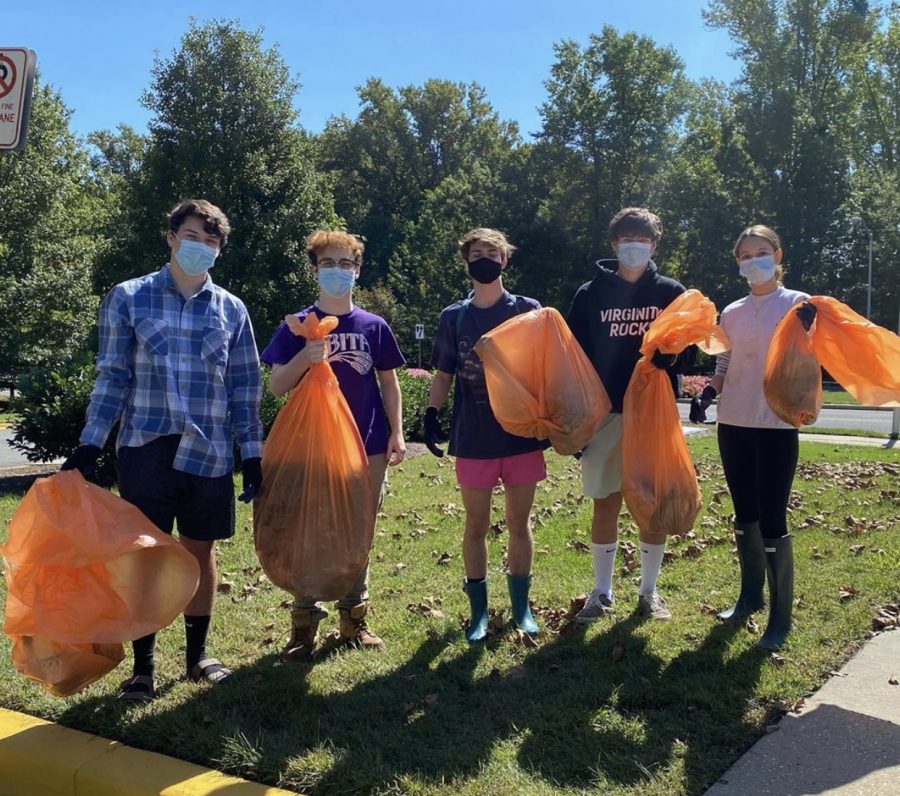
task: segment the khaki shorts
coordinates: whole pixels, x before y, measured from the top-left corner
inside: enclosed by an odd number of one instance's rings
[[[621,491],[622,479],[622,417],[621,413],[610,413],[583,451],[581,460],[583,491],[586,497],[601,499]]]

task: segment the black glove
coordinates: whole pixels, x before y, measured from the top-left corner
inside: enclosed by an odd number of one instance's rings
[[[251,457],[242,461],[243,490],[238,499],[242,502],[247,503],[251,502],[254,497],[258,492],[262,484],[261,458],[257,457]]]
[[[95,445],[79,445],[73,453],[66,460],[62,465],[60,469],[64,471],[68,470],[77,469],[85,479],[92,482],[96,482],[96,468],[97,462],[102,452],[101,448]]]
[[[716,391],[711,385],[707,385],[699,396],[695,396],[691,401],[689,416],[690,423],[706,423],[707,420],[705,412],[717,395]]]
[[[423,423],[423,434],[426,446],[431,453],[439,458],[443,457],[444,451],[437,446],[441,436],[441,431],[438,416],[438,409],[430,405],[425,411]]]
[[[673,366],[678,358],[678,354],[664,354],[658,348],[654,353],[651,359],[651,364],[660,369],[665,370]]]
[[[809,332],[817,314],[817,311],[815,305],[808,301],[803,301],[801,305],[795,310],[796,314],[805,330]]]

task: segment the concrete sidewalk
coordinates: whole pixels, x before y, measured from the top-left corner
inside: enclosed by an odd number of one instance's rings
[[[844,796],[897,796],[900,792],[900,683],[900,631],[894,630],[880,634],[869,640],[855,656],[812,697],[807,700],[798,714],[788,714],[779,723],[776,730],[760,740],[707,791],[707,796],[764,796],[768,794],[783,796],[799,796],[807,794],[840,794]]]

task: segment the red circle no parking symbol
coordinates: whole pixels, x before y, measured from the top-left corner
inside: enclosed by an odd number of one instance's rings
[[[14,87],[16,80],[16,68],[15,64],[11,59],[4,55],[0,54],[0,99],[8,95]]]

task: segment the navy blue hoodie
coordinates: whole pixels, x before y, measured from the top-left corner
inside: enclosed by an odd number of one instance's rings
[[[593,364],[609,395],[613,412],[622,412],[624,395],[635,366],[641,355],[639,350],[650,322],[686,288],[677,281],[659,274],[656,265],[651,261],[639,279],[632,284],[617,274],[618,260],[598,260],[596,277],[580,287],[576,293],[566,320],[574,335]],[[692,363],[697,350],[690,346],[668,370],[673,388],[677,393],[677,375]]]

